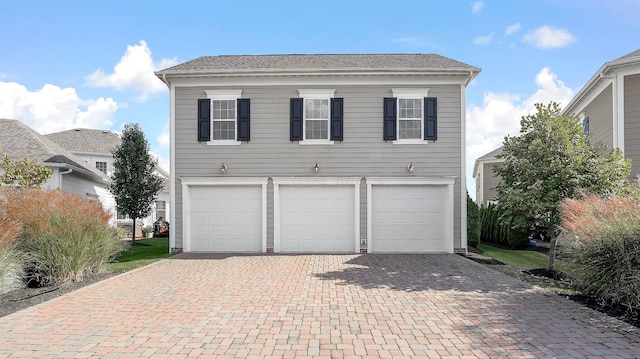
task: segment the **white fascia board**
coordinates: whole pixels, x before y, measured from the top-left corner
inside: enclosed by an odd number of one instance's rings
[[[359,185],[361,181],[361,177],[293,177],[273,177],[272,179],[274,185],[311,185],[309,186],[318,185]]]
[[[445,177],[420,177],[418,178],[414,177],[410,178],[400,177],[365,177],[366,183],[368,185],[423,185],[454,185],[457,176],[447,176]]]
[[[180,177],[179,179],[182,185],[196,186],[199,185],[205,186],[210,185],[266,185],[268,181],[268,177]]]
[[[238,87],[261,86],[295,86],[301,88],[305,87],[328,86],[364,86],[369,85],[398,86],[399,83],[405,86],[417,86],[454,85],[464,84],[466,78],[459,76],[425,75],[406,73],[408,74],[383,76],[371,75],[366,75],[348,76],[344,75],[336,76],[271,76],[249,77],[240,76],[222,77],[188,77],[172,79],[171,84],[175,87]]]

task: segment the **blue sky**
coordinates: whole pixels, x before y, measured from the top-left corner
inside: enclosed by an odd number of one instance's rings
[[[475,187],[471,174],[474,159],[500,145],[505,135],[518,133],[520,117],[532,111],[534,103],[554,100],[565,105],[603,64],[640,48],[640,0],[434,1],[279,1],[111,1],[13,1],[3,3],[0,18],[0,117],[18,119],[43,134],[80,127],[119,130],[127,123],[139,122],[162,166],[168,169],[168,137],[169,101],[167,88],[152,75],[154,71],[204,55],[314,53],[437,53],[484,69],[467,88],[467,183],[472,195]]]

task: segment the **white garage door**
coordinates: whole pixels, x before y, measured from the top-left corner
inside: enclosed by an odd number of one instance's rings
[[[192,186],[190,192],[191,203],[190,212],[191,251],[222,252],[260,252],[262,248],[262,192],[260,186]]]
[[[300,186],[294,185],[281,185],[280,190],[280,251],[287,252],[355,252],[355,186],[326,186],[318,185]]]
[[[446,250],[444,225],[445,221],[444,200],[445,202],[445,186],[414,185],[393,185],[385,186],[372,186],[372,252],[438,252]]]

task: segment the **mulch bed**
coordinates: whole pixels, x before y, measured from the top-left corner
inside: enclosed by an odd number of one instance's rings
[[[0,317],[2,317],[55,298],[83,287],[106,279],[116,275],[116,273],[102,273],[86,275],[82,282],[76,282],[64,285],[56,286],[48,286],[36,288],[28,288],[17,289],[0,296]]]

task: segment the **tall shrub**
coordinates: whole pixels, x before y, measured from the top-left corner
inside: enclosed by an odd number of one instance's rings
[[[469,245],[473,247],[477,247],[479,240],[479,211],[478,206],[471,198],[467,192],[467,241]]]
[[[58,284],[82,280],[85,274],[105,271],[107,263],[125,248],[115,230],[108,226],[109,215],[105,213],[99,202],[89,200],[76,195],[57,190],[51,191],[31,189],[6,190],[1,199],[8,217],[20,222],[22,232],[19,239],[17,248],[31,255],[28,269],[31,279],[42,285],[47,284]]]
[[[636,200],[624,197],[616,197],[608,199],[592,195],[578,200],[565,200],[561,206],[561,226],[576,239],[574,243],[570,243],[579,272],[576,277],[580,278],[583,290],[587,293],[596,297],[603,303],[611,303],[623,305],[630,311],[640,311],[640,203]]]

